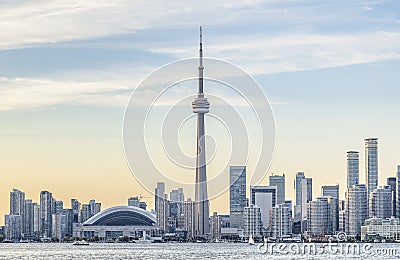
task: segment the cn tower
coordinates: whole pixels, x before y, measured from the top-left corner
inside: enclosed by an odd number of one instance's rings
[[[196,169],[195,192],[195,217],[194,221],[195,225],[195,236],[202,237],[209,233],[209,206],[207,186],[206,164],[205,141],[205,132],[204,115],[209,112],[210,103],[208,101],[204,96],[203,87],[203,73],[204,69],[203,64],[202,35],[202,27],[200,27],[200,38],[199,61],[198,71],[199,75],[198,80],[198,91],[197,96],[192,103],[193,113],[197,113],[197,146]]]

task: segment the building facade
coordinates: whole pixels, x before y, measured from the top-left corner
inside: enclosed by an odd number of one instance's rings
[[[285,174],[281,174],[283,175],[273,175],[269,176],[269,186],[275,186],[277,187],[276,196],[276,204],[283,204],[285,201]]]
[[[354,185],[359,184],[359,152],[355,151],[348,151],[347,154],[347,188],[349,188],[353,186]]]
[[[262,228],[261,211],[259,207],[252,205],[248,206],[250,207],[245,207],[244,212],[244,226],[243,233],[245,238],[249,238],[251,236],[254,238],[261,238],[262,236]]]
[[[279,204],[272,208],[272,237],[275,238],[280,239],[291,236],[291,210],[284,204]]]
[[[380,186],[373,190],[369,195],[369,217],[371,218],[375,217],[384,219],[389,218],[392,216],[392,191],[390,186],[386,185],[387,186]]]
[[[369,215],[368,208],[368,195],[367,188],[365,184],[357,184],[347,190],[346,195],[346,223],[345,221],[347,235],[357,236],[361,234],[361,227],[364,223],[365,219],[367,219]]]
[[[231,227],[243,229],[244,209],[247,205],[246,192],[246,166],[230,166],[230,191],[229,195],[230,201],[230,223]]]
[[[378,139],[376,138],[367,138],[369,139],[365,139],[365,169],[367,189],[368,193],[372,192],[373,190],[377,188],[378,184]]]

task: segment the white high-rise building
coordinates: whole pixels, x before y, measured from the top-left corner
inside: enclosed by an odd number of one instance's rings
[[[291,210],[284,204],[279,204],[272,208],[272,237],[280,239],[291,235],[291,225],[290,221],[291,217]]]
[[[349,235],[361,235],[361,227],[364,223],[365,219],[367,219],[369,215],[368,208],[368,194],[367,189],[365,184],[357,184],[347,190],[346,195],[346,223],[345,221],[346,229],[346,233]]]
[[[392,210],[392,194],[391,187],[387,185],[385,186],[380,186],[373,190],[369,195],[369,217],[372,218],[374,217],[383,219],[392,217],[391,216]]]
[[[347,154],[347,188],[349,188],[356,184],[359,184],[359,152],[355,151],[348,151]]]
[[[276,196],[276,205],[285,203],[285,174],[281,174],[283,175],[273,175],[269,176],[269,186],[275,186],[277,187]]]
[[[262,228],[261,211],[259,207],[252,205],[248,206],[250,207],[245,207],[244,212],[244,237],[248,238],[251,236],[254,238],[258,238],[262,236]]]
[[[378,184],[378,138],[367,138],[369,139],[365,139],[365,170],[367,189],[368,193],[370,193],[375,189],[377,188]]]

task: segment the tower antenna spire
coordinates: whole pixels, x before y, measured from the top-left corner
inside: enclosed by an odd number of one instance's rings
[[[199,57],[199,68],[198,66],[199,74],[199,86],[198,93],[199,95],[203,95],[203,69],[204,71],[203,62],[203,56],[202,39],[202,26],[200,26],[200,40]]]

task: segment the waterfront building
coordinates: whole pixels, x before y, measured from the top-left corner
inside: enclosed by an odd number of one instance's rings
[[[52,236],[52,217],[54,205],[53,197],[51,192],[47,191],[41,191],[40,196],[40,215],[41,221],[40,225],[41,229],[41,237],[46,238],[51,238]]]
[[[9,214],[10,215],[5,215],[5,220],[4,235],[6,240],[19,241],[21,238],[21,234],[23,230],[23,219],[21,215],[17,215]]]
[[[230,191],[229,195],[230,201],[230,227],[236,228],[243,229],[244,209],[247,205],[246,192],[246,166],[230,166]]]
[[[130,237],[143,236],[143,233],[146,233],[146,236],[153,236],[156,232],[156,215],[137,207],[125,206],[118,206],[106,209],[95,215],[83,223],[73,223],[73,237],[88,238],[98,237],[100,241],[106,242],[107,241],[114,241],[119,237],[125,236]]]
[[[243,228],[244,236],[245,238],[249,238],[251,236],[254,238],[261,238],[262,234],[262,228],[261,211],[259,207],[252,205],[248,206],[250,207],[245,207],[244,212],[244,230]]]
[[[275,238],[280,239],[291,236],[291,221],[290,223],[291,215],[291,211],[287,205],[283,204],[279,204],[272,208],[271,214],[272,216],[272,237]]]
[[[307,218],[307,235],[314,237],[318,237],[322,238],[326,235],[331,234],[330,210],[329,209],[329,197],[318,197],[316,201],[311,201],[308,203]]]
[[[353,185],[358,184],[359,184],[359,152],[355,151],[348,151],[347,154],[347,188],[351,188]]]
[[[390,186],[379,186],[371,192],[370,191],[369,198],[369,217],[371,218],[375,217],[384,219],[389,218],[392,216],[392,191]]]
[[[365,219],[367,219],[369,215],[368,208],[368,195],[367,188],[365,184],[357,184],[347,190],[346,195],[346,223],[345,221],[346,228],[345,228],[347,235],[355,236],[361,234],[361,227],[364,223]]]
[[[387,219],[377,218],[371,218],[365,220],[365,224],[361,228],[361,240],[365,241],[370,236],[377,236],[383,239],[388,240],[396,241],[400,239],[400,223],[399,218],[392,217]]]
[[[211,225],[211,233],[210,231],[211,239],[212,241],[219,240],[221,235],[221,222],[220,217],[217,212],[214,212],[210,219]]]
[[[24,237],[28,238],[32,238],[34,235],[34,204],[31,199],[26,199],[24,205],[25,203],[25,207],[23,219],[23,233]]]

